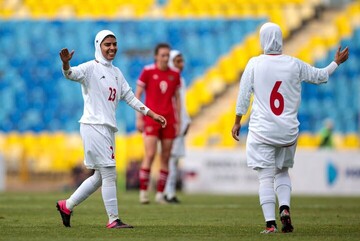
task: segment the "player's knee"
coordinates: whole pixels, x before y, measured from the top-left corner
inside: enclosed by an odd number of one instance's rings
[[[93,186],[95,186],[100,187],[102,183],[101,175],[99,171],[100,170],[95,170],[94,174],[90,177],[89,178]]]
[[[276,203],[276,196],[275,192],[273,188],[269,188],[265,189],[264,188],[260,188],[259,190],[259,194],[260,204],[262,205],[268,203]]]
[[[273,185],[274,181],[274,170],[272,169],[267,169],[263,168],[265,169],[259,169],[257,170],[258,174],[258,178],[260,183],[260,185]]]
[[[115,167],[103,167],[105,168],[100,168],[100,171],[102,179],[102,185],[105,186],[110,186],[115,185],[117,176]]]
[[[287,167],[286,169],[280,171],[279,170],[275,176],[275,190],[276,190],[280,187],[287,187],[291,189],[292,188],[291,181],[288,171]]]

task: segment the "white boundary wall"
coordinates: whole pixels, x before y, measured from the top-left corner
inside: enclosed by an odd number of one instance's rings
[[[184,191],[187,193],[203,193],[226,194],[257,194],[258,190],[258,182],[256,172],[246,166],[246,162],[245,149],[224,149],[220,150],[216,149],[196,150],[189,149],[181,165],[183,172]],[[318,195],[345,195],[360,196],[360,150],[348,151],[316,150],[309,150],[297,149],[294,168],[289,171],[292,180],[293,194]]]

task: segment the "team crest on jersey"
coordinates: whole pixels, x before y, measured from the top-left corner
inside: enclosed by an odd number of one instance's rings
[[[174,80],[174,76],[173,75],[169,75],[168,78],[171,82],[172,81]]]
[[[154,74],[153,76],[153,80],[154,78],[155,80],[159,78],[160,77],[156,74]]]

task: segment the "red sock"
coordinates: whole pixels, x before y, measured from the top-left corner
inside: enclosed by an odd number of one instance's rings
[[[142,168],[141,168],[139,172],[140,189],[141,190],[147,190],[148,188],[150,177],[150,169]]]
[[[163,192],[165,188],[166,183],[168,175],[169,172],[164,170],[160,170],[160,173],[159,178],[157,184],[157,192]]]

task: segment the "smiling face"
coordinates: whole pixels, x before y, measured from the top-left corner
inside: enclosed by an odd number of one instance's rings
[[[168,68],[169,55],[170,49],[167,47],[162,47],[160,48],[159,48],[155,56],[155,60],[156,64],[159,69],[164,70]]]
[[[103,57],[107,60],[112,61],[115,57],[118,49],[117,47],[117,43],[116,38],[112,36],[109,36],[105,38],[100,45],[101,50]]]
[[[174,67],[178,69],[181,72],[183,70],[184,66],[184,60],[182,55],[181,54],[177,56],[173,59],[173,61]]]

